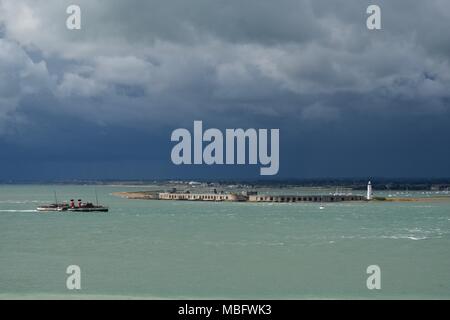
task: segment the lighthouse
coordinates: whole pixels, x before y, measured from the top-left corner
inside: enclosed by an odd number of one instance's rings
[[[367,195],[366,199],[368,200],[372,200],[372,197],[373,195],[371,181],[369,181],[367,187]]]

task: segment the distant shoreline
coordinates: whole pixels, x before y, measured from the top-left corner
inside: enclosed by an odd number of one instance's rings
[[[133,192],[117,192],[111,193],[115,196],[132,200],[144,200],[179,201],[183,201],[180,199],[160,199],[158,196],[160,191],[137,191]],[[450,201],[450,196],[436,196],[434,197],[422,197],[424,198],[416,197],[410,198],[388,197],[376,197],[368,202],[441,202]],[[357,202],[368,201],[366,200],[344,200],[340,201],[331,201],[334,202]],[[192,200],[185,199],[185,201],[205,201],[200,199]],[[322,202],[320,201],[293,201],[296,202]],[[265,201],[257,202],[259,201],[241,201],[246,202],[260,203]],[[286,195],[283,197],[293,197],[290,195]],[[267,195],[259,195],[262,197],[267,197]],[[276,203],[279,201],[271,201],[271,203]],[[322,197],[318,195],[314,195],[317,197]],[[286,202],[285,200],[280,202]]]
[[[380,201],[391,202],[441,202],[450,201],[450,196],[439,196],[441,197],[436,197],[410,198],[386,198],[383,200]],[[376,201],[377,201],[377,199],[373,199]]]
[[[222,179],[218,178],[213,180],[200,179],[188,180],[183,179],[139,180],[116,180],[112,179],[100,180],[76,180],[20,181],[6,180],[0,181],[0,185],[10,186],[19,185],[72,185],[126,187],[132,188],[139,187],[162,187],[172,186],[177,187],[192,186],[205,187],[228,188],[232,187],[245,189],[252,188],[290,188],[294,187],[317,188],[343,188],[355,191],[362,191],[366,190],[367,184],[367,179],[355,178],[334,178],[312,179],[290,179],[268,180],[256,180],[244,179],[240,180],[232,179]],[[419,178],[415,179],[391,178],[372,178],[372,183],[373,189],[379,191],[446,191],[450,190],[450,178]]]

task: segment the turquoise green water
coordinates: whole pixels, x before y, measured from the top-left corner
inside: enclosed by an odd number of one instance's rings
[[[53,191],[57,190],[59,199],[81,198],[93,201],[95,188],[91,186],[0,186],[0,298],[194,298],[251,298],[300,299],[319,298],[323,299],[346,298],[450,298],[450,202],[388,203],[383,202],[326,204],[324,210],[320,210],[318,204],[262,204],[153,201],[127,200],[112,196],[111,192],[139,190],[144,188],[108,187],[96,187],[101,202],[110,206],[111,212],[94,214],[54,213],[41,214],[34,211],[36,205],[53,201]],[[81,290],[74,292],[66,289],[66,267],[74,264],[81,267]],[[366,286],[366,267],[375,264],[381,267],[381,290],[368,290]],[[303,192],[298,189],[284,192],[289,193]]]

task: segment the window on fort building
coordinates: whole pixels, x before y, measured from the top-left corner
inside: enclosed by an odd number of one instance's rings
[[[270,201],[273,201],[273,197],[270,197]]]

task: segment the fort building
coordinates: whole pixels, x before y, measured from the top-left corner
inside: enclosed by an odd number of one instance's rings
[[[242,201],[247,201],[246,197],[242,195],[232,193],[228,194],[206,193],[197,194],[193,193],[159,193],[159,200],[176,200],[199,201],[231,201],[235,202]]]

